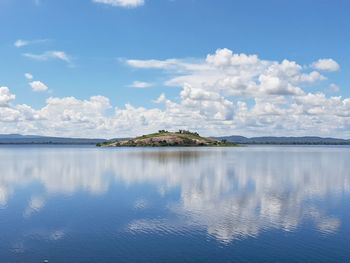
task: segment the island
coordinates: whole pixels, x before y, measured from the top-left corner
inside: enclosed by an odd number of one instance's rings
[[[97,144],[97,146],[102,147],[168,147],[172,146],[183,147],[195,147],[199,146],[214,147],[230,147],[237,146],[237,144],[228,141],[224,139],[222,140],[217,140],[212,138],[208,138],[200,136],[197,132],[193,132],[185,130],[180,130],[177,132],[171,132],[164,130],[160,130],[156,133],[145,135],[130,139],[120,140],[116,139],[103,142]]]

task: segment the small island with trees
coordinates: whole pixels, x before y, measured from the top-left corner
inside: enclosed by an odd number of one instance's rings
[[[199,146],[214,147],[230,147],[237,146],[237,144],[226,141],[225,139],[221,140],[217,140],[212,138],[208,138],[200,136],[197,132],[193,132],[185,130],[180,130],[177,132],[171,132],[164,130],[160,130],[156,133],[145,135],[140,136],[135,138],[123,140],[111,140],[97,144],[97,146],[102,147],[169,147],[173,146],[180,147],[195,147]]]

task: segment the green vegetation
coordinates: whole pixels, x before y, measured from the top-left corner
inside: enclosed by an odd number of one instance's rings
[[[229,147],[236,146],[236,144],[228,142],[225,140],[220,141],[215,139],[202,137],[196,132],[192,132],[185,130],[180,130],[177,132],[171,132],[164,130],[159,130],[158,133],[149,134],[140,136],[132,139],[124,140],[112,140],[97,144],[97,146],[102,147],[168,147],[172,146],[185,147],[204,146],[211,147]]]

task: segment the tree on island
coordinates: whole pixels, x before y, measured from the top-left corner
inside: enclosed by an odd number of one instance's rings
[[[188,130],[183,130],[181,129],[177,132],[180,134],[188,134],[192,135],[199,136],[199,133],[195,132],[192,132]]]

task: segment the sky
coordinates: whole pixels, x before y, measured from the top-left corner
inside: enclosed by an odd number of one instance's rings
[[[163,129],[171,130],[186,129],[196,131],[205,136],[224,135],[263,136],[314,136],[350,138],[350,2],[345,0],[75,0],[0,0],[0,134],[14,133],[72,137],[109,138],[140,135]]]

